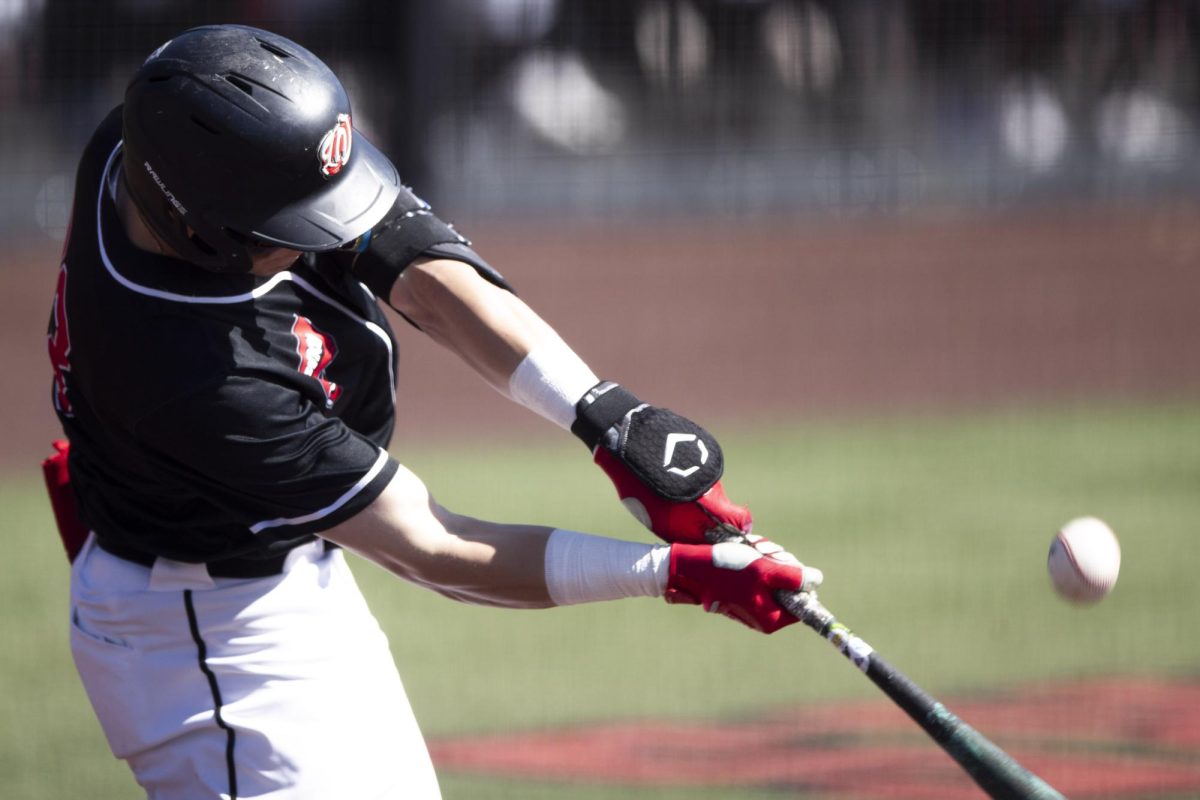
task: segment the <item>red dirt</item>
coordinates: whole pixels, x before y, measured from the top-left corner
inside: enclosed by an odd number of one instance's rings
[[[869,800],[958,800],[983,796],[966,774],[890,702],[883,700],[802,706],[762,718],[726,723],[637,721],[558,730],[463,737],[430,743],[439,771],[594,784],[769,788],[778,792]],[[1072,800],[1117,800],[1124,797],[1200,797],[1200,683],[1115,678],[1063,684],[1040,684],[999,697],[949,700],[948,707],[1024,765]]]

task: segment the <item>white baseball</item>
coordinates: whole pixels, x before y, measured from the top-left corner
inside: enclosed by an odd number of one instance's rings
[[[1120,546],[1114,533],[1106,523],[1096,517],[1082,517],[1070,521],[1059,530],[1050,545],[1047,565],[1052,583],[1060,597],[1077,604],[1089,604],[1097,602],[1109,593],[1117,581],[1121,559]]]

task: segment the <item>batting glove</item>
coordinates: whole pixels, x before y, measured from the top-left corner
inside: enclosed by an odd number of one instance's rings
[[[805,566],[780,546],[761,537],[749,535],[740,540],[709,545],[675,544],[671,546],[667,587],[664,597],[668,603],[700,604],[708,612],[719,613],[764,633],[772,633],[797,621],[777,600],[777,592],[814,591],[824,578],[820,570]]]
[[[730,502],[720,482],[723,471],[723,454],[717,441],[699,425],[669,410],[644,404],[621,385],[602,381],[586,393],[576,406],[576,421],[570,430],[592,450],[594,460],[613,483],[622,502],[634,517],[664,541],[675,543],[706,543],[752,531],[752,516],[748,508]]]

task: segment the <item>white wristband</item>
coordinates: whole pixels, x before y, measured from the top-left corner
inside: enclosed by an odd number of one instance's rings
[[[660,596],[665,592],[669,568],[669,546],[644,544],[612,539],[556,528],[550,535],[545,552],[545,577],[549,596],[556,605],[567,605],[642,596]]]
[[[509,393],[512,399],[568,431],[576,418],[575,405],[591,387],[597,384],[599,379],[575,353],[561,339],[541,344],[528,354],[513,372],[509,380]]]

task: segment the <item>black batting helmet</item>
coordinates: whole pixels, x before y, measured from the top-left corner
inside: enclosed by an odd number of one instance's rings
[[[242,25],[215,25],[189,29],[157,49],[136,72],[126,90],[123,113],[124,173],[131,198],[155,234],[185,260],[212,270],[232,272],[248,271],[255,246],[275,246],[304,251],[330,251],[363,235],[387,213],[400,190],[400,181],[392,162],[352,128],[349,98],[339,80],[318,57],[285,37]]]

